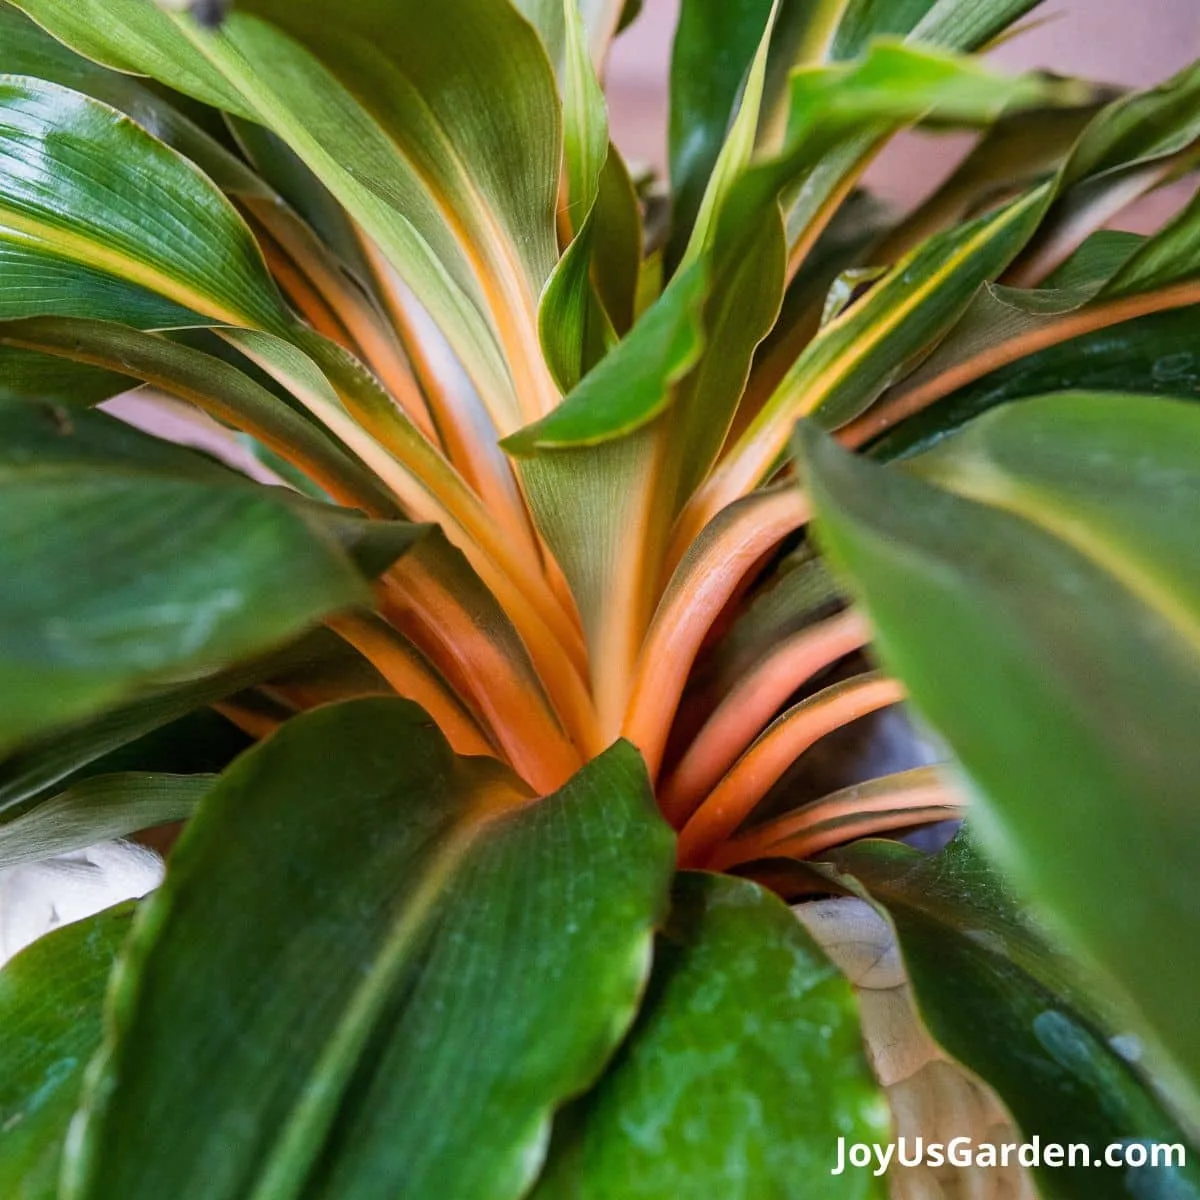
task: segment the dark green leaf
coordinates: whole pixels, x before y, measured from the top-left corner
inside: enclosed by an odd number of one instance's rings
[[[0,84],[0,209],[6,231],[0,241],[21,255],[32,240],[40,253],[57,256],[60,272],[68,262],[84,269],[87,277],[110,275],[146,290],[199,317],[177,318],[176,324],[215,322],[282,330],[291,327],[291,318],[265,267],[258,247],[234,208],[198,169],[121,113],[89,97],[46,82],[13,77]]]
[[[130,377],[34,351],[0,345],[0,403],[19,402],[36,402],[54,406],[92,406],[138,386],[141,382]]]
[[[232,363],[160,336],[105,321],[34,318],[0,324],[0,346],[43,352],[104,369],[121,368],[169,393],[194,404],[219,420],[251,434],[321,482],[340,501],[376,515],[394,518],[400,509],[378,481],[335,438]]]
[[[45,936],[13,959],[0,974],[0,1099],[0,1192],[9,1200],[56,1200],[62,1144],[77,1103],[85,1067],[102,1040],[101,1012],[111,967],[130,925],[134,904],[124,904]]]
[[[633,1017],[673,861],[672,839],[655,812],[644,768],[630,746],[617,745],[553,796],[534,801],[498,763],[456,758],[419,708],[399,700],[365,700],[321,709],[293,721],[234,766],[215,787],[174,853],[169,879],[152,900],[123,960],[123,984],[112,996],[110,1039],[85,1106],[86,1122],[68,1172],[70,1197],[239,1198],[251,1194],[392,1198],[397,1195],[520,1196],[537,1171],[550,1112],[594,1077]]]
[[[672,264],[681,259],[710,177],[724,143],[735,111],[739,93],[763,35],[773,6],[770,0],[684,0],[673,42],[670,82],[669,149],[672,196],[672,231],[669,254]]]
[[[1194,867],[1200,855],[1192,783],[1200,769],[1192,714],[1200,710],[1200,562],[1193,533],[1200,516],[1200,408],[1151,397],[1064,394],[994,409],[920,459],[908,460],[925,478],[856,460],[810,432],[806,441],[809,483],[824,539],[869,607],[883,661],[905,681],[915,703],[952,748],[983,794],[979,823],[1014,878],[1103,972],[1152,1035],[1152,1050],[1181,1099],[1195,1114],[1200,1054],[1194,1011],[1195,958],[1182,950],[1200,938]]]
[[[658,1200],[669,1195],[680,1200],[875,1197],[884,1195],[884,1183],[864,1171],[833,1178],[838,1138],[867,1142],[886,1139],[887,1109],[864,1061],[854,998],[847,983],[778,899],[750,882],[686,871],[678,876],[671,915],[659,939],[654,972],[637,1024],[599,1084],[560,1119],[546,1175],[534,1194],[537,1200]]]

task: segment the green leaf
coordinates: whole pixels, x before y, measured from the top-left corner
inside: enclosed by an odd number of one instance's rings
[[[1075,390],[1149,393],[1188,399],[1200,399],[1200,358],[1195,349],[1200,312],[1195,306],[1149,315],[1093,331],[1026,356],[985,375],[902,422],[871,445],[871,456],[886,459],[924,450],[972,418],[999,404],[1064,388]]]
[[[319,628],[283,649],[224,670],[182,683],[149,690],[147,696],[57,732],[39,737],[0,763],[0,813],[7,813],[53,794],[63,786],[95,773],[130,771],[209,773],[220,770],[248,744],[246,737],[203,707],[276,676],[289,685],[303,680],[316,689],[324,679],[341,680],[351,665],[364,662],[338,637]]]
[[[1036,6],[1041,0],[848,0],[828,52],[834,60],[847,60],[871,51],[871,42],[878,37],[903,35],[909,44],[923,44],[962,53],[978,49],[1017,19]],[[803,185],[787,202],[788,247],[793,257],[810,247],[813,234],[823,228],[847,183],[857,176],[894,130],[885,123],[881,122],[844,133],[809,171]]]
[[[604,93],[588,53],[586,34],[576,0],[562,0],[565,22],[566,48],[563,76],[563,139],[569,209],[573,227],[578,228],[595,202],[601,173],[609,151],[609,127]]]
[[[617,338],[593,285],[592,270],[598,256],[597,237],[600,231],[596,207],[603,173],[610,151],[607,110],[603,91],[594,70],[576,0],[563,0],[565,49],[562,75],[566,209],[559,216],[576,235],[553,271],[538,305],[538,330],[548,365],[563,393],[571,391]]]
[[[34,402],[57,406],[92,406],[138,386],[140,381],[120,374],[36,352],[7,346],[0,346],[0,405],[15,402]]]
[[[12,959],[0,974],[0,1025],[6,1033],[0,1041],[0,1191],[10,1200],[56,1200],[61,1149],[79,1097],[85,1067],[102,1040],[101,1010],[111,968],[128,929],[135,905],[126,903],[47,935]]]
[[[701,263],[678,276],[632,330],[590,375],[550,415],[505,439],[502,444],[511,455],[528,456],[538,451],[595,445],[635,431],[653,419],[670,403],[671,388],[694,365],[702,343],[698,309],[705,295],[706,281]]]
[[[1144,192],[1180,176],[1193,167],[1200,156],[1200,66],[1193,64],[1157,86],[1120,97],[1096,113],[1058,174],[1056,201],[1038,235],[1014,269],[1014,281],[1029,284],[1060,263],[1092,230],[1099,227]]]
[[[702,515],[708,515],[765,480],[783,455],[792,426],[798,417],[811,414],[824,428],[837,428],[862,412],[961,317],[981,284],[998,274],[1032,234],[1051,195],[1046,185],[992,213],[932,237],[903,259],[857,303],[825,325],[807,347],[698,493],[695,501]]]
[[[241,150],[259,173],[309,226],[320,243],[350,270],[360,285],[369,288],[374,284],[374,271],[367,259],[359,236],[351,220],[336,199],[282,138],[258,123],[227,116],[226,120]]]
[[[1041,4],[1043,0],[932,0],[922,0],[926,12],[906,31],[912,41],[925,42],[958,51],[967,52],[982,48],[1014,23]],[[905,25],[916,6],[910,0],[891,0],[905,10]],[[861,11],[870,11],[875,0],[857,0],[855,6]],[[846,44],[839,39],[838,50],[844,49]],[[874,33],[882,32],[876,24]]]
[[[869,608],[883,662],[905,682],[917,707],[950,745],[982,794],[978,825],[1013,878],[1106,975],[1148,1031],[1182,1103],[1196,1114],[1200,1045],[1193,1010],[1195,962],[1179,949],[1200,937],[1200,906],[1191,884],[1199,851],[1191,783],[1200,767],[1191,715],[1200,710],[1200,564],[1192,532],[1200,515],[1197,458],[1200,412],[1194,405],[1148,397],[1064,394],[994,409],[911,465],[922,477],[855,459],[809,431],[805,439],[808,480],[824,540]]]
[[[746,76],[773,7],[769,0],[686,0],[682,7],[672,51],[669,153],[673,200],[672,260],[678,259],[700,206],[700,199],[726,137]],[[760,141],[772,144],[790,69],[833,60],[855,59],[866,52],[873,38],[910,35],[911,40],[960,51],[974,50],[1036,5],[1037,0],[807,0],[781,0],[771,42],[762,117],[757,123]]]
[[[536,300],[556,258],[553,221],[561,145],[558,104],[552,71],[536,34],[510,6],[485,0],[452,0],[435,8],[410,3],[399,11],[390,0],[361,0],[330,24],[323,13],[282,0],[242,0],[214,34],[185,15],[167,15],[150,0],[86,0],[82,5],[36,0],[22,6],[55,35],[94,58],[141,72],[268,127],[291,147],[383,251],[440,326],[504,429],[519,423],[518,399],[549,408],[553,386],[542,367],[536,338]],[[526,390],[515,386],[510,367],[529,376]],[[224,98],[209,86],[215,74]]]
[[[173,20],[164,6],[139,0],[106,0],[102,3],[66,4],[58,0],[19,0],[13,4],[84,57],[124,73],[152,75],[207,103],[252,119],[256,114],[199,51],[179,39]]]
[[[384,517],[398,516],[399,508],[377,480],[330,435],[233,364],[180,343],[110,322],[56,318],[34,318],[0,324],[0,346],[51,353],[94,367],[126,370],[166,392],[193,403],[220,421],[251,434],[307,472],[340,501]]]
[[[610,143],[608,154],[600,179],[596,203],[596,243],[593,259],[593,276],[597,292],[616,333],[621,337],[628,333],[634,323],[638,285],[644,247],[644,237],[641,207],[629,170],[616,147]]]
[[[636,18],[641,6],[641,0],[569,0],[580,14],[586,35],[586,46],[598,70],[602,68],[611,40],[619,30]],[[515,6],[537,29],[556,68],[561,72],[566,54],[565,43],[563,0],[513,0]]]
[[[1099,296],[1104,300],[1162,289],[1193,280],[1200,274],[1200,193],[1182,211],[1130,255],[1115,272]]]
[[[5,229],[0,241],[20,255],[28,248],[82,268],[91,276],[112,275],[162,297],[178,308],[200,315],[185,323],[215,322],[285,330],[293,323],[267,271],[257,245],[234,208],[198,169],[119,112],[91,98],[44,81],[11,78],[0,84],[0,213]]]
[[[501,443],[508,452],[523,455],[520,472],[537,525],[562,567],[579,608],[594,670],[592,682],[604,738],[617,736],[626,697],[627,677],[651,612],[655,580],[644,564],[654,561],[671,514],[656,492],[664,426],[657,418],[670,404],[680,381],[694,365],[702,343],[698,317],[706,283],[701,261],[679,274],[628,334],[550,416]]]
[[[778,899],[750,882],[686,871],[677,877],[671,916],[659,939],[653,976],[636,1025],[600,1083],[560,1119],[546,1174],[534,1194],[536,1199],[627,1200],[787,1197],[875,1197],[884,1195],[884,1183],[864,1171],[832,1177],[838,1140],[873,1142],[887,1139],[887,1110],[863,1058],[856,1006],[850,987]]]
[[[85,1120],[67,1174],[66,1195],[193,1200],[252,1195],[517,1197],[538,1170],[550,1112],[594,1077],[633,1017],[673,861],[672,837],[655,812],[645,769],[631,747],[620,743],[546,800],[532,800],[510,774],[489,759],[456,759],[420,709],[399,700],[363,700],[321,709],[296,719],[237,762],[216,786],[176,847],[168,880],[150,902],[121,961],[122,985],[111,995],[109,1038],[84,1106]]]
[[[92,777],[6,820],[0,817],[0,869],[85,848],[89,845],[189,817],[213,781],[212,775],[117,774]]]
[[[1021,908],[963,833],[937,856],[926,856],[899,843],[862,842],[832,855],[838,869],[853,877],[886,909],[895,926],[919,1007],[932,1033],[943,1046],[995,1089],[1018,1123],[1026,1141],[1089,1146],[1089,1156],[1078,1171],[1042,1167],[1033,1171],[1044,1194],[1049,1197],[1135,1197],[1200,1197],[1200,1169],[1194,1161],[1177,1166],[1092,1170],[1092,1160],[1118,1141],[1183,1145],[1187,1139],[1107,1036],[1077,1005],[1078,984],[1070,965],[1046,945]]]
[[[1003,116],[980,137],[971,151],[945,181],[874,248],[869,262],[891,262],[924,238],[964,218],[1016,187],[1029,187],[1059,168],[1099,108],[1100,91],[1072,106],[1050,106],[1030,112],[1022,111]]]
[[[687,0],[682,5],[673,43],[670,76],[669,159],[672,200],[672,228],[669,255],[672,262],[678,262],[689,239],[708,182],[720,154],[736,110],[739,95],[775,5],[770,0]]]
[[[280,492],[251,484],[211,460],[139,433],[99,413],[82,411],[63,424],[44,408],[19,403],[0,410],[6,433],[0,465],[0,573],[7,582],[0,605],[0,748],[6,750],[42,729],[76,720],[129,697],[139,689],[219,667],[279,645],[315,624],[325,613],[370,599],[364,580],[331,536]]]
[[[168,96],[141,81],[103,66],[68,49],[9,3],[0,3],[0,67],[6,74],[30,76],[82,92],[128,115],[148,132],[196,164],[221,190],[245,197],[272,198],[271,190],[252,170],[181,109],[187,98],[178,95]]]
[[[861,432],[879,432],[964,387],[969,395],[988,385],[978,383],[988,372],[1004,370],[1003,379],[1021,373],[1022,364],[1048,348],[1047,362],[1066,363],[1074,352],[1065,342],[1093,348],[1105,345],[1105,339],[1122,340],[1124,323],[1174,309],[1188,309],[1200,299],[1200,245],[1192,245],[1194,216],[1190,211],[1149,240],[1108,230],[1093,234],[1045,280],[1041,288],[1023,289],[991,284],[980,290],[953,329],[921,365],[893,388],[865,418]],[[1047,382],[1046,387],[1086,386],[1066,375]],[[1139,377],[1134,361],[1146,358],[1142,350],[1131,351],[1132,379]],[[1157,374],[1151,371],[1152,383],[1124,389],[1159,390]],[[1180,364],[1164,361],[1163,375],[1169,379]],[[1142,330],[1140,322],[1128,328]]]

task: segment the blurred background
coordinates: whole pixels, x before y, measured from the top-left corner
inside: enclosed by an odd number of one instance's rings
[[[1048,0],[1026,20],[1032,27],[990,53],[991,62],[1008,71],[1044,69],[1140,88],[1165,78],[1200,56],[1200,0]],[[678,0],[646,0],[641,17],[616,42],[610,62],[608,80],[614,138],[628,160],[664,169],[666,158],[665,106],[671,38],[678,11]],[[897,139],[866,176],[868,185],[886,199],[907,205],[937,185],[964,152],[967,139],[953,136],[931,137],[908,136]],[[1143,202],[1121,222],[1125,227],[1142,229],[1154,224],[1179,203],[1186,190],[1176,188]]]

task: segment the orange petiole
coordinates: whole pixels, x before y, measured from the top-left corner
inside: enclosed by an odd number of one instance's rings
[[[851,609],[803,630],[788,638],[755,668],[742,677],[701,729],[662,789],[662,805],[665,813],[689,812],[720,780],[793,693],[820,671],[867,644],[871,631],[863,614]]]
[[[664,811],[671,824],[682,825],[678,848],[678,859],[683,866],[706,866],[718,845],[731,835],[800,755],[822,737],[853,720],[896,703],[905,697],[899,682],[872,674],[837,684],[798,704],[778,718],[743,756],[692,814],[685,809]]]

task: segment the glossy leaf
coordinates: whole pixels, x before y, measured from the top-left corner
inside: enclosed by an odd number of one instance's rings
[[[536,1173],[550,1112],[594,1076],[633,1017],[672,865],[671,837],[653,809],[644,769],[629,746],[615,746],[555,795],[536,801],[494,761],[455,758],[420,709],[400,701],[363,700],[320,710],[291,722],[226,773],[174,852],[171,875],[148,908],[122,960],[123,983],[111,997],[111,1035],[85,1104],[86,1120],[67,1171],[67,1196],[240,1197],[250,1192],[368,1197],[445,1191],[458,1197],[521,1195]],[[225,931],[216,943],[201,934],[215,926]]]
[[[11,960],[0,974],[0,1025],[6,1033],[0,1041],[0,1191],[11,1200],[56,1200],[62,1146],[77,1103],[86,1065],[102,1040],[102,1003],[113,962],[130,925],[134,905],[124,904],[50,934]]]
[[[869,608],[883,661],[903,679],[916,705],[951,746],[982,793],[980,827],[1014,878],[1107,975],[1166,1052],[1172,1082],[1193,1113],[1200,1058],[1191,1006],[1195,985],[1193,959],[1177,949],[1196,938],[1197,905],[1190,884],[1197,852],[1189,782],[1198,767],[1190,716],[1200,705],[1200,566],[1191,535],[1200,491],[1194,447],[1200,434],[1200,410],[1189,404],[1148,397],[1066,394],[994,409],[912,465],[921,477],[854,459],[808,433],[806,469],[824,540]]]
[[[886,1107],[863,1059],[855,1003],[849,986],[779,901],[753,883],[687,871],[677,877],[671,915],[659,940],[651,983],[633,1031],[597,1086],[558,1120],[547,1173],[534,1193],[536,1200],[570,1197],[574,1200],[728,1197],[732,1200],[756,1200],[760,1197],[882,1197],[885,1184],[865,1171],[832,1177],[838,1137],[869,1143],[887,1138]]]
[[[181,96],[169,96],[128,75],[107,68],[70,50],[6,1],[0,4],[0,69],[9,74],[29,76],[54,83],[95,98],[128,115],[145,130],[192,161],[224,191],[245,197],[272,198],[270,188],[243,162],[181,108],[187,99]]]
[[[551,415],[507,438],[502,445],[512,455],[531,455],[534,451],[592,445],[630,433],[645,425],[670,403],[670,386],[682,378],[694,363],[702,343],[697,311],[705,293],[706,281],[699,264],[676,280],[597,370],[580,384]]]
[[[13,77],[0,85],[0,211],[6,231],[1,241],[21,254],[28,245],[96,274],[116,276],[199,316],[186,323],[216,322],[279,329],[289,327],[290,317],[264,266],[258,247],[233,207],[198,169],[115,110],[95,100],[50,83]]]
[[[1186,1145],[1186,1138],[1115,1046],[1128,1046],[1129,1040],[1111,1039],[1073,1002],[1070,966],[1054,953],[963,834],[932,858],[899,843],[864,842],[834,854],[834,861],[886,909],[894,923],[918,1004],[935,1038],[961,1062],[994,1087],[1016,1119],[1026,1141],[1088,1146],[1090,1152],[1078,1169],[1034,1168],[1043,1194],[1055,1197],[1132,1197],[1192,1197],[1200,1195],[1200,1168],[1197,1163],[1096,1170],[1093,1163],[1111,1143]]]
[[[167,7],[136,0],[118,0],[103,4],[67,5],[54,0],[24,0],[14,5],[87,58],[124,73],[153,75],[204,102],[252,119],[255,113],[205,58],[203,52],[188,45],[179,38]]]
[[[372,238],[436,319],[481,392],[507,429],[517,424],[517,395],[501,347],[528,386],[521,398],[548,408],[551,388],[536,356],[535,302],[555,258],[553,216],[561,140],[553,75],[537,35],[510,6],[472,0],[399,12],[385,0],[356,4],[332,27],[322,14],[278,0],[240,3],[215,36],[188,16],[166,14],[149,0],[91,0],[82,6],[37,0],[22,6],[51,32],[98,60],[150,74],[173,86],[267,126],[283,138]]]

